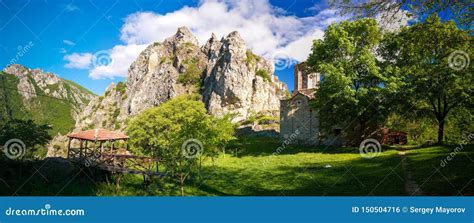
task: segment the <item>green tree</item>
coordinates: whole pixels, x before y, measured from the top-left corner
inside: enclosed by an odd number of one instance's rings
[[[419,18],[420,17],[431,14],[437,14],[443,12],[446,16],[450,16],[451,18],[456,20],[459,24],[468,26],[472,25],[472,11],[473,9],[471,1],[457,1],[425,0],[394,0],[390,1],[384,0],[359,1],[343,0],[330,0],[329,2],[330,6],[341,10],[342,15],[350,14],[357,18],[372,17],[380,16],[389,21],[390,22],[397,22],[400,18],[397,14],[403,10],[410,16]]]
[[[185,182],[190,175],[194,174],[200,170],[200,161],[202,157],[216,156],[220,147],[223,147],[230,140],[234,139],[234,129],[231,123],[226,119],[219,119],[207,114],[204,104],[200,100],[200,96],[196,95],[183,95],[162,104],[158,107],[151,108],[143,112],[131,120],[127,128],[127,132],[130,137],[130,142],[134,151],[159,157],[167,172],[172,176],[176,177],[181,187],[181,192],[184,196],[184,186]]]
[[[11,140],[20,140],[24,144],[19,147],[15,148],[12,147],[13,150],[8,152],[19,154],[18,153],[22,154],[19,158],[31,157],[37,146],[44,146],[52,139],[48,132],[52,128],[48,125],[37,125],[34,121],[30,120],[22,120],[14,119],[7,122],[0,130],[0,145],[11,146],[13,145],[5,145]]]
[[[434,118],[438,124],[438,135],[437,140],[440,145],[444,139],[445,120],[449,113],[459,107],[467,106],[472,108],[473,83],[472,68],[468,63],[472,55],[472,37],[465,31],[458,29],[453,21],[443,23],[438,16],[434,15],[427,18],[424,23],[419,23],[412,26],[403,28],[398,34],[388,34],[381,48],[381,54],[384,58],[387,70],[395,71],[391,73],[400,78],[401,83],[397,98],[402,99],[399,104],[401,109],[407,112],[413,112],[419,116]]]
[[[344,125],[345,129],[354,129],[356,142],[371,135],[384,121],[388,115],[386,98],[389,93],[394,91],[397,87],[393,79],[381,71],[380,64],[375,53],[382,38],[382,34],[375,19],[362,19],[351,22],[346,21],[329,26],[325,32],[324,40],[314,40],[311,54],[308,59],[308,63],[313,70],[322,73],[323,79],[318,90],[315,94],[317,99],[314,103],[315,108],[319,109],[321,123],[321,127],[327,131],[336,126]]]

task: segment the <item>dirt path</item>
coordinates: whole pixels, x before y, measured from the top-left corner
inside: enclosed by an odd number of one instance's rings
[[[424,194],[421,188],[412,177],[412,173],[409,167],[408,162],[406,156],[405,148],[398,148],[398,153],[401,158],[402,166],[403,169],[405,173],[406,182],[405,183],[405,190],[408,196],[420,196],[424,195]]]

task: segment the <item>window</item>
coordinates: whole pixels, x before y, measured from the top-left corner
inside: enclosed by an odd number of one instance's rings
[[[302,107],[300,106],[304,103],[300,100],[297,100],[293,103],[298,107]]]

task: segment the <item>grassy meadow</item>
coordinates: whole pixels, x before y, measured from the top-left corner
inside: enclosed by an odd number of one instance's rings
[[[361,158],[358,148],[348,147],[315,147],[293,146],[287,147],[278,154],[272,154],[281,145],[277,140],[269,138],[243,138],[240,144],[213,160],[207,159],[203,164],[201,175],[189,180],[185,188],[185,196],[299,196],[310,195],[319,196],[352,195],[358,196],[373,195],[410,195],[405,191],[406,171],[401,162],[401,158],[395,148],[384,147],[382,153],[371,159]],[[124,175],[119,186],[115,185],[113,176],[92,168],[76,167],[66,161],[60,162],[48,159],[43,161],[29,161],[21,162],[7,161],[0,164],[2,190],[1,195],[33,195],[100,196],[180,196],[180,187],[169,179],[154,180],[145,186],[142,175]],[[472,195],[474,191],[472,175],[474,151],[472,146],[465,147],[443,168],[439,163],[452,152],[455,146],[431,146],[422,148],[412,147],[406,151],[409,169],[413,178],[427,195]]]

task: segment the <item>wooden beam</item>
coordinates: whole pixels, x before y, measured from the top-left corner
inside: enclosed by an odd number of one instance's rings
[[[83,157],[83,141],[81,138],[80,143],[80,153],[79,156],[80,154],[80,159],[84,158]]]
[[[67,159],[69,159],[69,155],[71,144],[71,138],[68,138],[68,142],[67,153]]]

